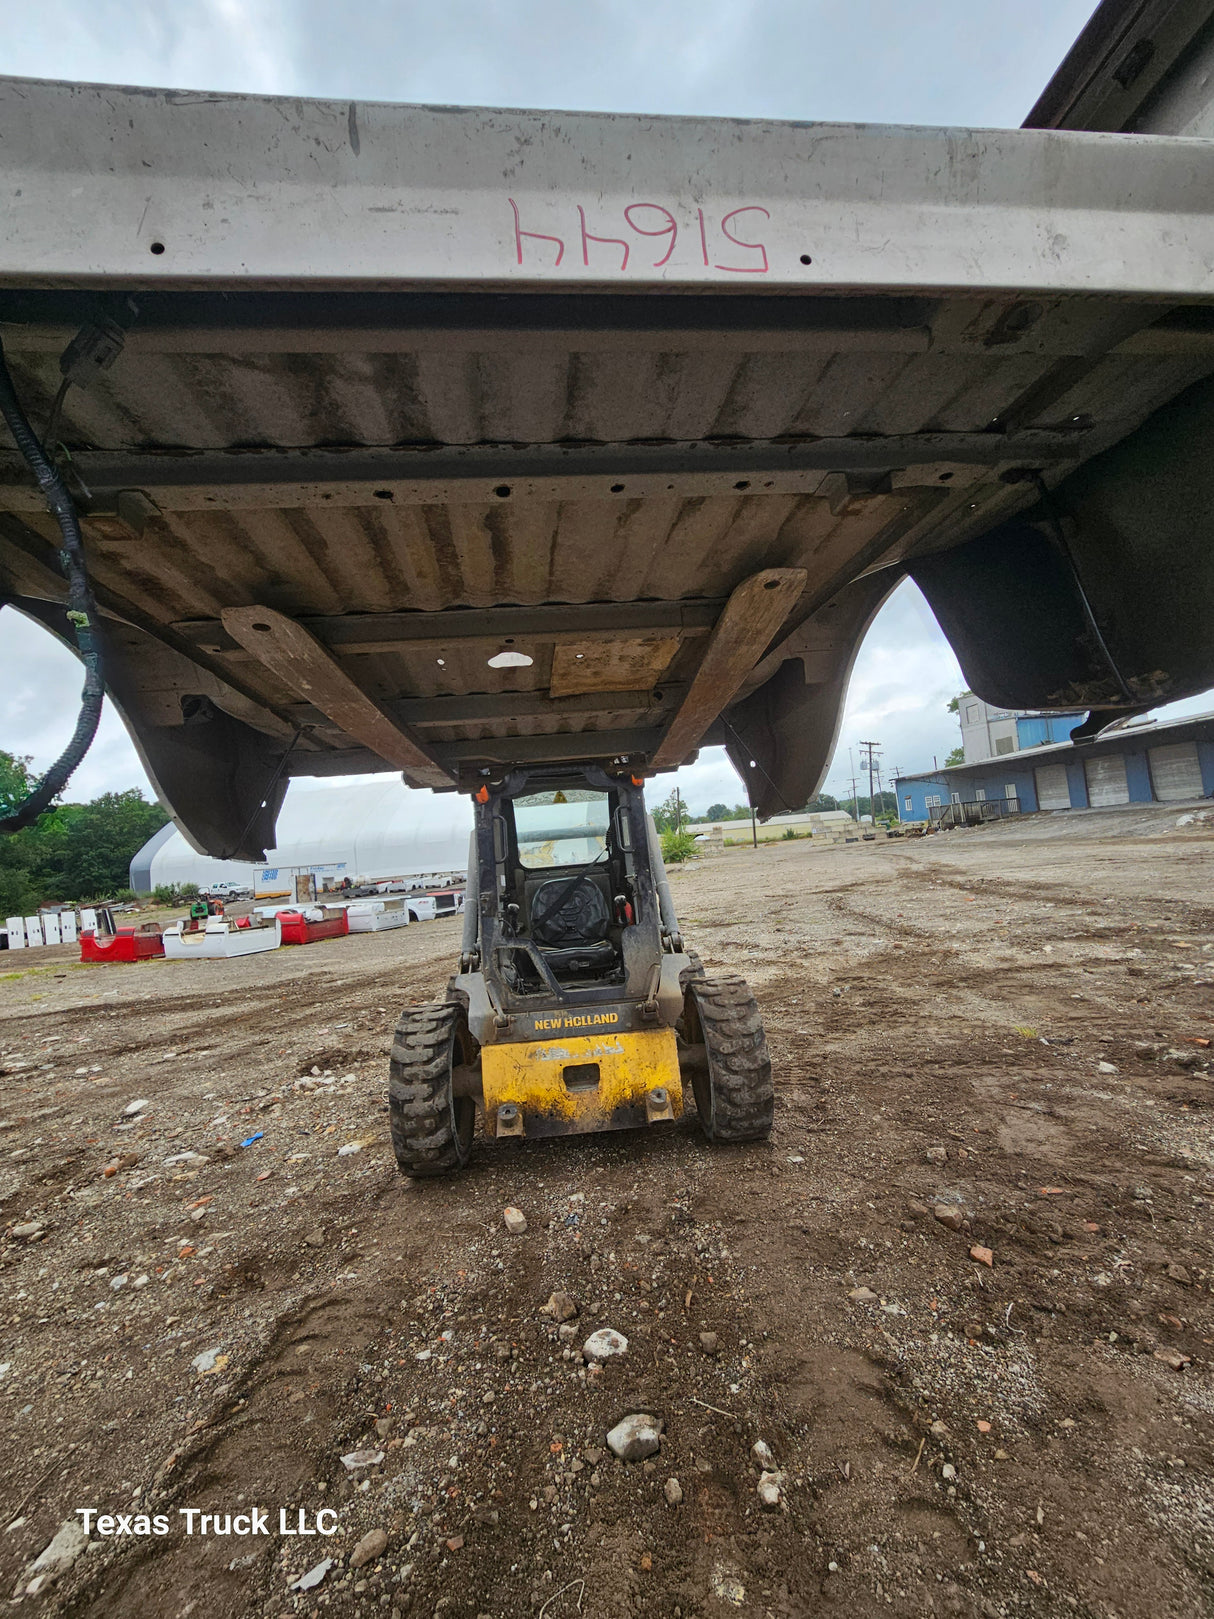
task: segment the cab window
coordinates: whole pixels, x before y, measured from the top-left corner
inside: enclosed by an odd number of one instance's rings
[[[517,798],[513,804],[519,863],[528,870],[588,865],[601,859],[606,851],[610,814],[609,794],[578,789],[540,792]]]

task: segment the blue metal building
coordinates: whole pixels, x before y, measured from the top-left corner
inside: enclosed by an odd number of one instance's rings
[[[1135,804],[1191,802],[1214,796],[1214,713],[1165,723],[1148,721],[1128,724],[1089,741],[1038,744],[1021,740],[1022,751],[973,763],[895,779],[899,816],[904,823],[938,819],[947,805],[1000,805],[995,814]],[[1036,716],[1017,725],[1037,725]]]
[[[1087,717],[1084,713],[1046,714],[1042,713],[1016,716],[1017,751],[1043,746],[1070,742],[1071,732]]]

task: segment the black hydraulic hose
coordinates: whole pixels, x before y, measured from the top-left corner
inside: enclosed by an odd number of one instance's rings
[[[17,448],[35,476],[50,512],[59,526],[62,542],[58,555],[68,585],[67,614],[85,670],[85,680],[76,727],[69,744],[35,788],[11,814],[0,819],[0,833],[15,833],[35,821],[61,792],[86,753],[97,731],[104,698],[100,648],[96,637],[97,611],[87,576],[79,518],[63,477],[47,456],[24,413],[9,373],[0,341],[0,408]]]

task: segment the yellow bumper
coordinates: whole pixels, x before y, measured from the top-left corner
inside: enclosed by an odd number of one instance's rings
[[[481,1072],[487,1134],[535,1137],[636,1127],[681,1117],[683,1105],[675,1032],[667,1029],[547,1039],[482,1047]]]

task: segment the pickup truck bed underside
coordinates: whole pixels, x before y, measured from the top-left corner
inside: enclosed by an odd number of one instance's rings
[[[852,658],[879,604],[907,574],[924,588],[976,692],[1003,705],[1093,709],[1099,723],[1214,682],[1214,309],[1213,142],[1027,132],[827,131],[824,126],[703,125],[658,121],[211,98],[204,106],[165,95],[0,81],[0,171],[42,194],[0,252],[0,332],[15,386],[35,427],[52,424],[84,523],[88,563],[104,622],[106,680],[160,791],[194,845],[217,856],[259,858],[289,776],[400,769],[410,784],[452,789],[516,763],[629,757],[640,770],[673,768],[706,743],[724,743],[764,815],[807,802],[828,765]],[[0,596],[69,640],[54,524],[17,453],[0,452]],[[444,117],[456,148],[472,120],[441,263],[426,220],[440,185],[417,131]],[[850,246],[814,267],[827,207],[868,187],[873,207]],[[366,167],[397,163],[399,272],[392,277]],[[85,247],[66,216],[90,217],[92,183],[130,227]],[[878,242],[878,157],[894,191],[913,136],[920,165]],[[292,218],[313,203],[320,245],[290,273]],[[972,247],[946,285],[929,243],[968,228]],[[115,127],[117,106],[132,121],[99,157],[78,124]],[[728,154],[715,196],[701,149],[708,129]],[[37,138],[70,108],[76,149]],[[348,186],[347,242],[329,241],[342,185]],[[571,148],[602,168],[587,181],[566,174]],[[1104,248],[1077,241],[1087,207]],[[151,188],[132,173],[141,151],[158,173]],[[677,273],[676,249],[690,234],[694,261]],[[310,172],[318,131],[334,137]]]

